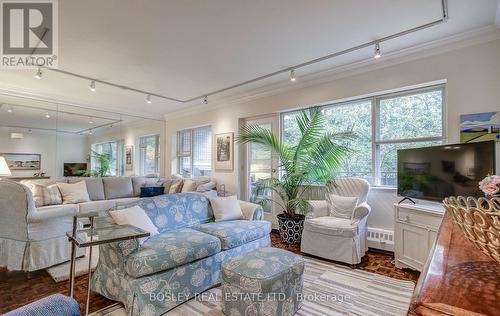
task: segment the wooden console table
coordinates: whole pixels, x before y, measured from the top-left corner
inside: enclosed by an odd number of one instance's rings
[[[467,316],[488,315],[500,315],[500,264],[482,253],[468,240],[464,236],[458,226],[453,221],[451,214],[446,212],[434,246],[417,284],[412,301],[409,315],[422,315],[426,316],[447,315]]]

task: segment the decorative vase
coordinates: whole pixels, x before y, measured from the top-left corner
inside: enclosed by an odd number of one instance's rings
[[[289,244],[296,244],[300,243],[303,229],[305,216],[300,214],[293,217],[288,216],[284,214],[277,215],[279,227],[279,231],[282,242]]]

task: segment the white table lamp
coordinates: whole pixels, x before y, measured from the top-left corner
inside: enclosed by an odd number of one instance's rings
[[[4,157],[0,156],[0,177],[4,177],[11,176],[11,172]]]

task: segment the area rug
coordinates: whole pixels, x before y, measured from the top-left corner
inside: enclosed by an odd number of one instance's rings
[[[69,261],[64,263],[47,268],[46,270],[55,282],[60,282],[64,281],[69,280],[70,263]],[[76,259],[75,264],[75,277],[87,274],[88,270],[89,254],[89,247],[87,247],[85,256]],[[97,265],[98,260],[99,256],[99,247],[93,247],[92,262],[92,266],[91,268],[93,272]]]
[[[352,269],[313,258],[305,257],[304,288],[304,298],[303,305],[295,315],[303,316],[310,315],[329,315],[396,316],[407,315],[412,294],[415,286],[413,282],[399,280],[356,269]],[[202,295],[185,303],[164,314],[168,316],[200,316],[204,315],[217,316],[223,316],[221,309],[221,288],[217,287],[209,290]],[[119,303],[92,314],[96,316],[127,316],[124,309]]]

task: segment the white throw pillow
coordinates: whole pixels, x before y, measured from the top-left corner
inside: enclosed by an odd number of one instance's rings
[[[90,201],[89,195],[87,189],[86,182],[82,180],[82,181],[73,184],[65,183],[56,183],[62,196],[63,204],[74,204],[86,202]]]
[[[150,233],[150,237],[159,234],[157,227],[153,223],[144,210],[140,206],[136,205],[131,207],[123,209],[117,210],[109,211],[110,216],[112,217],[116,224],[121,225],[131,225],[141,229]],[[146,241],[148,237],[138,239],[140,244]]]
[[[197,185],[196,181],[195,181],[191,179],[185,179],[183,184],[181,192],[183,193],[188,192],[192,192],[196,191]]]
[[[235,195],[227,197],[209,197],[209,198],[216,222],[219,221],[224,221],[242,219],[243,216],[239,202]]]
[[[326,199],[328,204],[329,214],[330,216],[342,218],[351,219],[352,221],[354,210],[358,203],[358,197],[349,197],[341,196],[333,194],[326,194]]]
[[[46,186],[34,183],[30,188],[32,192],[34,201],[36,207],[40,207],[50,205],[57,205],[62,204],[62,198],[59,190],[57,184]]]

